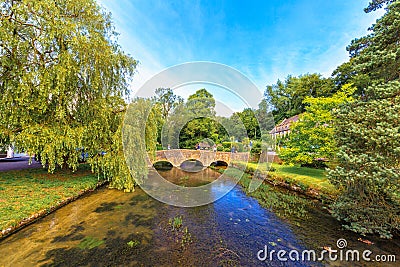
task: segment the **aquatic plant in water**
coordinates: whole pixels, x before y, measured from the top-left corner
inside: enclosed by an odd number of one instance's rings
[[[173,218],[170,218],[169,220],[169,224],[172,228],[172,230],[176,230],[180,228],[182,225],[182,216],[177,216]]]
[[[132,248],[134,248],[140,245],[140,242],[137,240],[132,240],[128,242],[127,245]]]
[[[175,240],[176,242],[181,244],[181,248],[185,248],[186,245],[192,242],[191,235],[187,227],[182,228],[183,222],[182,216],[175,216],[174,218],[170,218],[168,223],[171,228],[171,229],[175,236]]]
[[[88,236],[86,236],[80,243],[78,246],[78,248],[83,249],[92,249],[101,245],[104,243],[104,240],[101,240],[94,237]]]
[[[189,232],[187,227],[186,226],[183,230],[183,233],[181,241],[181,247],[183,247],[187,244],[192,242],[191,236],[190,232]]]

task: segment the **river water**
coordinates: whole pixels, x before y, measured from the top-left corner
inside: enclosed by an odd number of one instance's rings
[[[275,253],[270,261],[268,257],[262,261],[257,256],[264,258],[265,252],[258,253],[266,247],[268,252],[281,250],[290,251],[316,250],[317,254],[325,247],[336,249],[336,241],[341,238],[346,239],[348,249],[363,251],[371,250],[374,255],[380,254],[400,256],[399,240],[386,241],[375,238],[367,238],[375,243],[368,245],[358,241],[359,236],[341,229],[340,225],[325,211],[319,208],[317,204],[310,200],[309,215],[307,219],[301,220],[281,219],[272,212],[260,206],[256,200],[246,195],[240,186],[236,186],[226,196],[211,204],[194,208],[182,208],[170,206],[153,199],[139,189],[132,193],[103,188],[73,202],[5,239],[0,242],[0,266],[396,266],[395,263],[378,263],[334,261],[279,261]],[[161,172],[163,176],[175,183],[187,186],[209,183],[221,174],[209,169],[189,174],[175,168],[169,171]],[[182,223],[174,224],[174,218]]]

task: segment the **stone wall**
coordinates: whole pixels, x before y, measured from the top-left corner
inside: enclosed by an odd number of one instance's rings
[[[243,161],[248,161],[249,157],[249,153],[245,152],[234,153],[228,152],[216,152],[205,150],[200,150],[178,149],[173,149],[171,150],[161,150],[156,152],[156,157],[153,163],[160,161],[166,161],[170,162],[173,166],[178,167],[186,160],[197,160],[201,162],[205,166],[210,166],[214,162],[219,161],[223,161],[229,164],[232,160]]]

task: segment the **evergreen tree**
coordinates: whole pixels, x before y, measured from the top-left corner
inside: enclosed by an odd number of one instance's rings
[[[339,149],[338,157],[340,166],[329,172],[329,179],[340,190],[340,196],[332,206],[334,216],[345,223],[345,227],[361,234],[372,233],[377,233],[384,237],[388,238],[400,230],[400,192],[399,188],[400,176],[400,83],[396,81],[369,87],[366,91],[364,100],[347,104],[335,112],[335,131]]]

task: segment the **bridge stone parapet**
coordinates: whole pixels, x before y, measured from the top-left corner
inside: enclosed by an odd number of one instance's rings
[[[249,157],[249,152],[240,152],[236,153],[226,152],[217,152],[205,150],[200,150],[178,149],[173,149],[171,150],[164,150],[156,151],[156,155],[154,160],[152,160],[152,164],[159,161],[166,161],[170,162],[173,166],[178,167],[185,161],[190,160],[197,160],[201,162],[205,166],[210,166],[213,162],[220,161],[224,161],[229,165],[231,161],[248,161]]]

